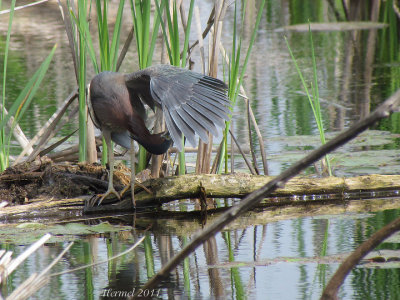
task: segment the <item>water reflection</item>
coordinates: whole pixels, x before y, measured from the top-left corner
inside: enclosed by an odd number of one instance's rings
[[[400,210],[389,210],[372,214],[349,214],[334,216],[308,217],[272,222],[265,219],[263,225],[243,225],[248,222],[243,219],[234,224],[232,228],[218,234],[196,250],[192,255],[163,281],[157,290],[145,292],[152,293],[154,299],[226,299],[230,298],[249,299],[318,299],[324,286],[338,266],[338,257],[344,257],[376,230],[400,215]],[[32,299],[48,299],[57,293],[57,299],[123,299],[134,290],[138,291],[168,260],[180,250],[198,228],[199,221],[181,221],[138,217],[134,220],[130,217],[109,219],[114,222],[126,224],[126,220],[130,218],[129,224],[136,224],[132,230],[109,234],[103,236],[95,235],[78,238],[66,257],[54,267],[53,272],[60,272],[94,262],[102,261],[124,251],[142,236],[146,236],[145,241],[132,252],[114,260],[82,270],[53,277],[48,285],[41,289]],[[400,280],[400,271],[396,269],[374,269],[359,267],[352,271],[341,290],[340,294],[343,299],[364,299],[368,295],[375,299],[397,299]],[[65,247],[65,243],[50,243],[29,258],[8,281],[2,292],[4,296],[34,272],[40,271]],[[398,244],[385,243],[380,246],[381,249],[399,249]],[[26,246],[10,246],[18,255]],[[150,223],[155,225],[147,231],[143,230]],[[10,247],[3,243],[0,248]],[[326,253],[322,254],[325,246]]]

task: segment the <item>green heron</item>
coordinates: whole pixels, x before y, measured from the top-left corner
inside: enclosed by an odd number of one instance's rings
[[[168,65],[157,65],[127,75],[108,71],[100,73],[93,78],[90,85],[89,109],[90,115],[95,125],[102,131],[107,147],[111,150],[111,140],[125,148],[130,149],[132,170],[131,187],[133,205],[135,205],[133,195],[134,175],[134,157],[133,140],[137,141],[149,152],[153,154],[162,154],[166,152],[173,142],[180,152],[182,148],[182,133],[192,145],[196,145],[195,135],[197,134],[203,142],[208,143],[208,132],[218,136],[217,127],[224,128],[224,122],[229,120],[230,108],[230,103],[226,95],[227,86],[220,80],[184,69]],[[144,104],[148,105],[153,111],[156,105],[162,109],[167,129],[169,134],[162,133],[152,134],[145,125],[146,113]],[[111,194],[115,194],[120,200],[120,196],[113,186],[113,179],[114,157],[113,152],[109,151],[108,156],[110,171],[108,190],[101,197],[98,204]]]

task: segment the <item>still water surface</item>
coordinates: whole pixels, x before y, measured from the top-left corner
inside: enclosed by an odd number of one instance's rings
[[[398,209],[367,213],[335,216],[294,218],[287,220],[272,220],[267,218],[262,221],[250,222],[244,217],[233,227],[219,234],[202,246],[162,284],[161,290],[151,291],[155,297],[166,299],[231,299],[317,299],[326,283],[337,267],[338,263],[321,264],[306,259],[321,256],[326,233],[326,256],[350,252],[376,230],[399,215]],[[291,163],[273,157],[295,150],[302,155],[314,147],[307,144],[293,148],[285,137],[298,136],[316,136],[317,128],[312,113],[284,40],[285,35],[306,78],[312,78],[309,38],[307,33],[291,32],[279,32],[274,30],[283,26],[322,18],[313,9],[305,10],[302,21],[286,1],[268,1],[267,11],[262,20],[248,68],[244,84],[266,144],[266,152],[273,158],[269,161],[270,175],[277,175]],[[84,270],[54,277],[33,299],[105,299],[114,291],[129,291],[140,288],[201,226],[199,221],[153,220],[137,214],[133,230],[113,234],[80,237],[67,255],[53,270],[59,272],[95,261],[101,261],[126,249],[146,233],[146,242],[133,252],[115,261]],[[387,38],[391,32],[391,27],[385,30],[329,32],[313,33],[318,70],[319,85],[325,129],[330,132],[343,130],[365,115],[398,88],[398,44]],[[67,40],[56,2],[16,12],[15,16],[7,82],[8,102],[12,101],[54,44],[59,45],[44,84],[21,125],[28,137],[33,137],[58,106],[76,86]],[[340,292],[341,299],[400,299],[400,270],[357,268],[350,274]],[[48,244],[16,271],[2,291],[5,296],[33,272],[40,272],[67,244],[58,242]],[[243,145],[248,144],[244,102],[239,100],[234,113],[233,129]],[[396,173],[397,169],[380,169],[379,160],[370,160],[363,170],[345,171],[338,165],[335,171],[339,176],[359,174],[371,169],[376,173]],[[391,118],[376,125],[375,129],[399,133],[399,117],[396,113]],[[229,50],[233,12],[232,7],[227,11],[222,40]],[[137,61],[132,49],[121,71],[130,72],[137,70]],[[201,1],[202,25],[206,22],[213,1]],[[374,149],[382,151],[398,149],[398,139],[382,146],[376,145]],[[4,48],[7,19],[1,15],[1,30],[0,47]],[[1,247],[20,253],[26,246],[0,242]],[[58,136],[62,136],[77,128],[77,121],[66,124]],[[399,244],[386,243],[379,247],[398,250]],[[198,57],[194,57],[196,70],[201,71]],[[122,34],[123,40],[130,28],[127,24]],[[119,223],[132,224],[130,220],[116,219]],[[254,22],[250,16],[246,21],[246,28]],[[244,163],[237,161],[236,168],[244,168]],[[154,226],[144,233],[150,222]],[[332,21],[331,13],[323,16]],[[125,17],[130,18],[129,6]],[[370,150],[367,145],[361,150]]]

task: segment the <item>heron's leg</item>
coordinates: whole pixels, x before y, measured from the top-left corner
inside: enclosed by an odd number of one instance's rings
[[[134,195],[135,177],[135,154],[134,145],[134,141],[135,140],[131,139],[131,147],[130,151],[131,157],[131,180],[130,184],[131,188],[131,196],[133,207],[136,208],[136,205]]]
[[[114,155],[113,150],[111,146],[111,132],[107,130],[103,130],[103,135],[106,142],[108,153],[108,158],[110,171],[109,176],[108,188],[106,192],[102,195],[98,202],[99,206],[103,200],[111,194],[112,194],[116,195],[119,200],[120,196],[118,192],[114,189],[113,182],[114,161]]]

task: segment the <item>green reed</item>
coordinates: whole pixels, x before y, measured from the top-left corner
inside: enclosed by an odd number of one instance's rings
[[[10,12],[9,17],[8,29],[7,33],[5,50],[4,59],[3,76],[2,89],[2,108],[0,112],[1,114],[1,121],[3,122],[5,115],[5,97],[6,83],[7,67],[9,47],[11,34],[11,30],[14,13],[15,4],[16,0],[12,0]],[[5,126],[0,126],[1,131],[0,132],[0,171],[2,171],[9,166],[9,142],[8,145],[5,143],[7,139],[6,136]]]
[[[87,53],[93,65],[95,73],[106,71],[117,71],[118,52],[120,41],[120,34],[122,25],[123,11],[125,0],[120,0],[114,26],[114,30],[110,38],[110,29],[108,20],[109,16],[108,9],[108,1],[95,0],[96,6],[97,28],[99,44],[98,46],[99,54],[99,58],[97,58],[94,44],[92,39],[88,21],[91,8],[91,2],[83,0],[78,2],[78,15],[76,16],[71,8],[70,10],[71,16],[77,26],[78,32],[78,43],[75,43],[76,54],[79,50],[78,76],[79,94],[79,161],[86,161],[87,144],[86,109],[86,87],[87,83],[86,74],[87,67],[86,58]],[[111,151],[106,146],[104,139],[103,140],[102,162],[104,165],[107,161],[107,151]]]
[[[14,100],[12,105],[7,114],[6,111],[6,88],[7,66],[8,56],[10,44],[12,22],[13,20],[15,4],[16,0],[12,0],[11,4],[6,43],[4,59],[2,90],[2,106],[0,112],[1,116],[0,123],[0,170],[3,171],[9,166],[9,158],[11,138],[13,131],[23,116],[33,99],[47,71],[53,56],[56,49],[56,44],[53,48],[50,53],[27,83],[17,98]],[[7,135],[6,127],[11,117],[13,117],[13,119]]]
[[[232,45],[229,64],[228,65],[228,78],[229,82],[228,95],[232,105],[232,110],[235,105],[238,97],[245,73],[250,54],[256,38],[257,32],[263,12],[263,10],[266,0],[262,0],[260,4],[257,15],[256,20],[245,56],[244,60],[242,62],[243,42],[243,34],[245,21],[246,11],[245,9],[247,1],[242,1],[241,24],[240,32],[237,31],[238,23],[237,2],[235,2],[234,15],[234,21],[232,39]],[[225,174],[228,172],[228,140],[230,124],[231,121],[227,121],[224,132],[223,141],[221,149],[220,157],[225,159],[220,159],[217,168],[217,173],[221,173],[223,168],[222,164],[224,163]]]
[[[161,20],[158,14],[154,14],[153,19],[153,28],[151,33],[151,1],[146,0],[134,1],[136,0],[131,0],[131,9],[135,35],[138,59],[140,69],[144,69],[151,66],[156,42]],[[145,148],[139,145],[139,153],[137,171],[140,172],[146,168],[147,156]],[[166,4],[163,1],[162,7]]]
[[[186,59],[187,55],[189,40],[190,31],[193,15],[194,4],[194,0],[190,0],[190,4],[188,17],[186,23],[186,27],[184,30],[184,39],[182,47],[181,46],[179,25],[178,14],[178,9],[175,1],[173,2],[172,7],[172,13],[168,5],[164,5],[167,28],[162,22],[161,24],[164,41],[167,51],[171,65],[185,67],[187,63]],[[178,172],[180,175],[185,174],[186,170],[185,158],[184,143],[184,137],[182,133],[182,150],[179,154],[179,167]],[[159,5],[157,0],[156,0],[157,12],[160,19],[162,15],[162,7]],[[168,1],[163,0],[162,3],[168,3]]]
[[[317,70],[315,53],[312,35],[310,27],[309,32],[311,53],[313,74],[313,78],[310,84],[311,88],[311,92],[298,65],[297,61],[294,56],[286,37],[285,36],[285,41],[289,51],[290,55],[295,66],[299,76],[308,99],[311,106],[320,136],[321,143],[324,144],[326,143],[325,134],[320,106],[318,82]],[[332,176],[332,172],[330,162],[328,154],[325,158],[326,165],[329,176]]]

